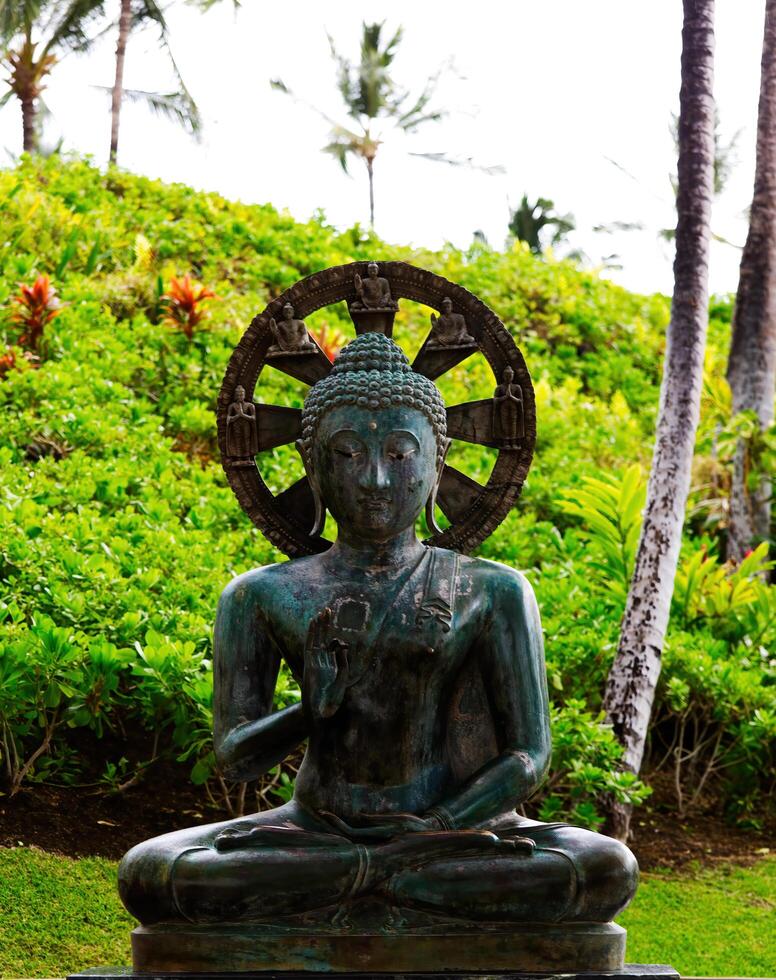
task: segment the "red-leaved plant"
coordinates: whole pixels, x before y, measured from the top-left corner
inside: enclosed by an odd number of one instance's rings
[[[18,366],[18,361],[15,350],[9,346],[4,353],[0,354],[0,380],[3,380],[12,370]],[[34,368],[38,366],[40,360],[36,355],[29,351],[24,351],[22,355],[22,361]]]
[[[333,361],[346,341],[345,335],[339,330],[324,323],[317,330],[309,331],[312,337],[330,361]]]
[[[204,317],[206,312],[199,307],[208,299],[216,298],[216,294],[211,290],[194,282],[188,274],[181,279],[172,277],[169,289],[160,297],[160,304],[164,312],[164,321],[180,329],[190,341],[193,337],[195,329]]]
[[[16,306],[11,315],[11,321],[22,329],[17,342],[32,351],[37,352],[45,328],[61,311],[62,305],[57,293],[48,276],[40,274],[31,286],[19,283],[19,293],[11,299]]]
[[[0,355],[0,379],[4,378],[16,365],[16,357],[12,349],[8,348],[5,353]]]

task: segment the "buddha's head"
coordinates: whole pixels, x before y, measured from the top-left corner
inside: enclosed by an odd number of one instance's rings
[[[370,262],[367,268],[368,276],[371,278],[375,278],[378,276],[379,268],[376,262]]]
[[[444,297],[441,305],[443,314],[449,314],[452,312],[453,306],[452,300],[448,297]]]
[[[342,529],[367,541],[384,542],[413,526],[425,505],[433,514],[433,502],[447,447],[445,407],[434,383],[413,371],[404,353],[391,339],[377,332],[361,335],[341,351],[327,377],[313,385],[306,398],[302,418],[302,438],[298,444],[314,491],[320,499],[315,532],[321,533],[323,507],[327,508]]]
[[[285,303],[282,309],[282,314],[284,319],[288,321],[292,320],[294,317],[294,307],[289,303]]]

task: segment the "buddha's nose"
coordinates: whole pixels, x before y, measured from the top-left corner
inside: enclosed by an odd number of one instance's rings
[[[370,459],[367,465],[363,468],[359,482],[361,488],[371,491],[385,491],[389,486],[387,467],[384,461],[378,454]]]

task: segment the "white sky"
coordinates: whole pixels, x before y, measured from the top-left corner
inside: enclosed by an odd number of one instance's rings
[[[270,202],[304,220],[320,207],[338,228],[369,220],[366,175],[354,160],[352,180],[320,149],[327,141],[328,125],[311,111],[269,88],[269,79],[280,76],[295,92],[343,122],[326,35],[328,29],[342,52],[356,59],[361,20],[387,20],[386,29],[402,24],[406,35],[394,68],[398,81],[416,91],[444,61],[453,58],[456,72],[445,77],[436,99],[451,115],[410,138],[388,132],[375,165],[376,229],[387,241],[437,247],[448,241],[465,248],[480,228],[496,248],[504,244],[510,202],[515,207],[522,195],[552,197],[559,211],[574,213],[578,227],[571,240],[594,260],[619,252],[624,270],[607,274],[634,290],[671,292],[672,247],[658,239],[657,230],[675,223],[668,173],[676,167],[669,118],[678,108],[681,0],[426,0],[394,0],[390,3],[245,0],[237,15],[227,0],[204,16],[176,2],[169,12],[173,49],[183,77],[201,109],[206,127],[200,144],[137,105],[124,105],[118,160],[126,169],[211,190],[250,202]],[[751,201],[764,0],[717,0],[716,93],[724,137],[740,129],[737,166],[714,212],[713,231],[740,245],[746,234],[745,212]],[[110,36],[85,57],[68,56],[56,69],[45,97],[53,115],[47,139],[63,134],[66,146],[106,163],[109,138],[109,97],[91,86],[112,84],[115,38]],[[172,76],[152,31],[130,39],[124,83],[129,87],[170,90]],[[712,246],[711,289],[718,292],[736,290],[740,251],[717,242]],[[505,175],[496,176],[412,158],[407,150],[444,152],[506,167]],[[0,111],[0,147],[17,154],[21,145],[20,113],[15,102]],[[617,220],[644,222],[646,231],[609,236],[593,233],[592,226]]]

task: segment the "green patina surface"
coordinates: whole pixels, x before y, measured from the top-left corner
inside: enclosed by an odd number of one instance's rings
[[[353,935],[383,933],[415,937],[420,915],[448,921],[449,929],[492,923],[607,923],[632,899],[637,879],[636,861],[624,845],[584,828],[527,820],[515,812],[541,786],[550,764],[551,736],[542,631],[536,602],[528,579],[508,566],[420,543],[416,521],[442,485],[447,447],[444,401],[433,382],[413,370],[404,352],[385,335],[370,331],[343,348],[328,376],[311,386],[302,414],[300,444],[317,514],[325,508],[337,522],[337,539],[327,551],[243,573],[221,595],[214,634],[214,740],[216,757],[227,778],[255,780],[307,742],[291,801],[276,809],[213,825],[177,831],[137,845],[124,857],[119,872],[120,896],[141,924],[267,922],[277,915],[304,916],[324,910],[319,934],[335,933],[326,909],[351,922]],[[574,938],[575,959],[555,961],[549,945],[536,964],[578,969],[619,966],[622,950],[616,945],[585,953]],[[161,971],[201,962],[166,932],[151,959],[135,950],[135,966]],[[272,703],[282,660],[303,690],[301,703],[277,712]],[[405,969],[433,969],[442,947],[424,953],[417,942],[418,958]],[[269,948],[256,962],[266,968],[291,969],[284,955]],[[377,939],[365,939],[370,966],[392,969],[393,959],[376,957]],[[365,963],[363,950],[324,962],[355,968]],[[484,945],[468,969],[498,969]],[[237,969],[228,949],[213,968]]]

